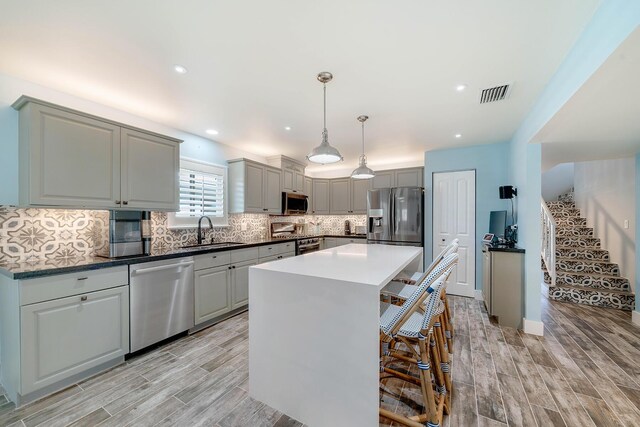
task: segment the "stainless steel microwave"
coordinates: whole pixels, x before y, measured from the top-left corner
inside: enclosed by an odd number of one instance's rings
[[[298,193],[294,193],[282,192],[282,215],[295,215],[306,214],[309,206],[308,203],[308,196]]]

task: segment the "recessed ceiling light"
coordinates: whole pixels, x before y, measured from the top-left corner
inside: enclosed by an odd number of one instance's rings
[[[464,91],[467,87],[467,85],[465,84],[460,84],[456,86],[456,90],[459,92],[460,92]]]
[[[213,135],[217,135],[220,133],[217,130],[213,129],[207,129],[206,132],[208,134]]]
[[[454,135],[456,139],[457,138],[461,138],[462,136],[463,135],[459,133]]]
[[[290,126],[286,126],[284,129],[288,131],[292,130],[291,129],[291,127]]]
[[[174,71],[180,74],[186,74],[188,70],[183,66],[179,65],[174,65]]]

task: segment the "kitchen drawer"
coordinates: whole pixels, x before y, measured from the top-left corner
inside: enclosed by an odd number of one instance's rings
[[[287,242],[279,245],[280,249],[278,253],[283,254],[287,254],[292,253],[290,254],[295,254],[295,243],[296,242],[292,241],[291,242]]]
[[[248,261],[255,260],[259,258],[259,251],[257,247],[253,248],[241,249],[231,251],[230,259],[232,264]]]
[[[128,285],[128,266],[115,267],[60,275],[23,280],[20,287],[21,295],[20,301],[22,306],[35,303],[92,292],[124,285]]]
[[[231,256],[229,251],[222,252],[217,252],[208,254],[200,255],[194,257],[194,269],[195,271],[203,269],[227,265],[231,263]]]
[[[259,257],[263,258],[288,252],[295,252],[295,242],[291,242],[281,243],[269,245],[261,246],[259,248]]]

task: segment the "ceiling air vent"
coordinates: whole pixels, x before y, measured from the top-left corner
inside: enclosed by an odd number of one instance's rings
[[[511,84],[503,84],[495,87],[487,88],[482,90],[480,96],[480,104],[482,104],[499,101],[503,100],[507,98],[510,92]]]

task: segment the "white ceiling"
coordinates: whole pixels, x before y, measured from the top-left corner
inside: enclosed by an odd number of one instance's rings
[[[621,158],[631,156],[640,151],[640,85],[638,81],[640,74],[640,28],[638,28],[614,51],[604,63],[538,133],[534,138],[534,142],[543,142],[543,169],[547,169],[559,163],[592,160]]]
[[[313,166],[312,173],[333,168],[355,168],[360,148],[359,114],[367,114],[367,152],[370,164],[374,169],[401,163],[421,163],[425,149],[508,141],[595,11],[601,0],[469,0],[457,2],[356,0],[190,1],[120,0],[82,2],[67,0],[3,1],[0,20],[0,71],[202,136],[209,127],[221,131],[215,140],[260,155],[284,154],[301,160],[320,140],[322,113],[322,86],[314,78],[319,71],[328,70],[335,75],[328,87],[328,125],[330,142],[342,152],[346,162],[338,166]],[[511,98],[497,104],[477,105],[481,88],[513,81]],[[186,66],[189,72],[180,76],[173,71],[174,63]],[[459,82],[469,85],[466,91],[458,94],[454,88]]]

